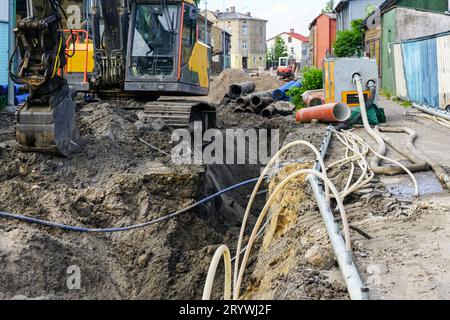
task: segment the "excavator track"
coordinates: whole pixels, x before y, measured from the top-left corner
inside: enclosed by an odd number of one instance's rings
[[[210,129],[216,128],[216,107],[204,101],[176,100],[166,100],[164,101],[156,101],[147,103],[144,110],[140,114],[141,121],[148,124],[160,119],[165,122],[168,126],[174,129],[187,128],[191,128],[194,122],[201,122],[203,131]]]

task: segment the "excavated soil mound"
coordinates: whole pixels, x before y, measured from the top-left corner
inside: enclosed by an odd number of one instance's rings
[[[84,105],[78,113],[77,125],[86,143],[84,150],[70,159],[40,154],[24,154],[7,144],[0,144],[0,210],[73,225],[95,228],[132,225],[164,216],[183,208],[204,197],[236,183],[260,176],[260,166],[174,166],[166,154],[171,152],[170,132],[140,132],[137,127],[138,117],[135,111],[120,109],[121,102]],[[253,187],[247,187],[226,195],[202,207],[164,223],[131,232],[108,234],[89,234],[65,231],[3,219],[0,220],[0,299],[23,298],[50,299],[200,299],[209,264],[218,245],[226,243],[235,248],[244,210]],[[246,298],[301,299],[347,298],[345,291],[328,273],[339,274],[329,251],[327,238],[324,228],[318,228],[320,221],[316,206],[310,198],[310,191],[301,181],[297,181],[284,192],[292,200],[282,204],[273,236],[260,251],[261,240],[256,246],[246,273],[242,292]],[[261,119],[255,115],[239,115],[231,113],[231,107],[219,108],[219,128],[265,128],[271,130],[279,128],[281,141],[294,126],[292,118]],[[317,133],[306,130],[304,135],[295,139],[305,139],[318,146],[322,139],[323,129],[317,128]],[[81,289],[77,289],[70,286],[72,270],[80,270]],[[214,298],[220,298],[223,288],[222,274],[219,270]],[[252,213],[258,215],[264,202],[264,193],[260,198]],[[140,142],[139,137],[156,147],[151,148]],[[257,80],[260,90],[264,90],[264,80]],[[249,222],[249,231],[255,220],[253,215]],[[302,219],[294,219],[297,212]],[[304,257],[312,256],[309,263]],[[305,163],[313,159],[305,157]]]
[[[78,113],[77,124],[86,143],[85,150],[70,159],[47,155],[22,153],[9,145],[0,145],[0,211],[15,213],[66,224],[95,228],[126,226],[155,219],[176,211],[219,189],[256,176],[257,170],[223,172],[224,168],[209,168],[202,166],[173,166],[167,156],[150,148],[138,140],[139,137],[165,152],[170,153],[170,132],[139,132],[134,125],[139,120],[134,111],[127,111],[106,103],[85,105]],[[224,197],[226,204],[220,200],[164,223],[131,232],[108,234],[89,234],[64,231],[4,219],[0,220],[0,299],[23,298],[54,299],[200,299],[208,266],[214,252],[212,245],[221,243],[236,233],[241,216],[233,211],[245,205],[245,195],[251,191],[244,189]],[[81,290],[66,285],[73,271],[78,268],[81,278]]]
[[[282,83],[273,77],[268,74],[260,74],[254,77],[250,74],[238,69],[227,69],[211,82],[210,94],[208,97],[209,102],[214,103],[220,103],[224,97],[228,90],[229,86],[236,83],[240,83],[248,81],[254,81],[256,85],[256,91],[260,91],[273,90],[278,88]]]

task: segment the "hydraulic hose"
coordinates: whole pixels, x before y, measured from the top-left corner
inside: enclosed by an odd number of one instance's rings
[[[218,192],[198,202],[176,212],[160,218],[140,224],[124,227],[107,228],[103,229],[81,227],[62,224],[17,214],[14,214],[0,211],[0,217],[10,219],[26,222],[69,231],[84,233],[113,233],[130,231],[143,228],[167,221],[209,202],[221,196],[222,195],[240,188],[247,186],[264,179],[264,177],[261,178],[249,180],[235,185]]]

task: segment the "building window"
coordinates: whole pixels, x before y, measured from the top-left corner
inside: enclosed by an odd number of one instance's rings
[[[242,48],[243,50],[247,50],[248,46],[247,47],[247,43],[245,40],[242,44]]]
[[[246,25],[244,25],[242,31],[243,35],[248,35],[248,26]]]
[[[292,43],[292,37],[289,37],[288,39],[288,43]]]

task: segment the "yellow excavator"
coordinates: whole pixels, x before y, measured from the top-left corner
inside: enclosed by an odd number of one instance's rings
[[[199,12],[195,1],[189,0],[92,0],[90,25],[94,50],[94,71],[90,77],[90,90],[104,99],[128,97],[143,99],[147,101],[144,113],[147,121],[161,119],[173,128],[188,127],[200,120],[204,130],[216,126],[216,108],[205,102],[175,98],[158,101],[159,97],[204,96],[209,94],[210,76],[210,47],[198,40],[197,20]],[[19,83],[26,83],[30,90],[30,97],[17,114],[16,136],[20,147],[23,151],[53,152],[68,156],[81,148],[75,122],[75,102],[67,81],[62,77],[67,60],[66,39],[60,23],[65,14],[59,0],[27,0],[29,17],[19,21],[15,31],[17,42],[15,53],[20,54],[18,73],[10,72],[11,79]]]

